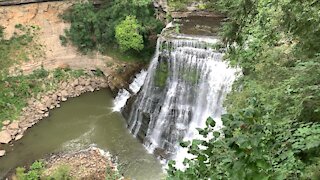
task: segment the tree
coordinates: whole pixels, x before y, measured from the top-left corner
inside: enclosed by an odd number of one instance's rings
[[[208,141],[195,140],[189,145],[183,142],[184,146],[188,145],[189,152],[197,157],[190,159],[186,159],[185,164],[189,166],[183,173],[170,164],[168,174],[170,179],[306,179],[320,179],[320,83],[319,79],[320,69],[320,29],[319,22],[320,2],[315,0],[306,1],[286,0],[207,0],[228,17],[227,21],[223,23],[221,34],[228,48],[225,58],[234,64],[241,66],[243,74],[233,86],[233,92],[229,94],[226,103],[228,114],[222,117],[224,125],[223,131],[224,139],[216,136]],[[213,126],[209,123],[205,129],[201,129],[199,133],[205,135],[213,132]],[[207,149],[198,149],[200,144]]]
[[[121,22],[120,23],[120,24],[116,26],[115,35],[117,42],[119,45],[121,50],[123,51],[127,51],[131,49],[138,51],[142,50],[144,47],[143,42],[143,38],[141,34],[139,34],[139,30],[141,29],[141,25],[138,22],[135,16],[127,16],[126,19]]]

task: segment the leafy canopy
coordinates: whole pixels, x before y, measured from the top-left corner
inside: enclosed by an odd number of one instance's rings
[[[320,84],[319,78],[320,70],[320,28],[319,23],[320,1],[313,0],[307,1],[285,0],[210,0],[207,7],[213,7],[228,16],[227,21],[222,24],[221,35],[225,43],[229,47],[226,57],[232,64],[240,66],[243,70],[243,74],[233,86],[233,91],[227,98],[226,104],[228,112],[222,119],[225,126],[223,130],[224,138],[217,136],[209,141],[194,140],[190,145],[183,143],[189,148],[189,152],[197,156],[193,159],[186,159],[185,164],[189,166],[184,172],[176,169],[172,162],[168,171],[169,175],[168,179],[303,179],[320,179],[320,173]],[[200,131],[205,137],[207,133],[212,133],[212,125],[208,122],[208,127]],[[199,149],[198,144],[205,146],[205,150]]]
[[[125,20],[129,16],[134,17],[139,25],[139,33],[142,38],[142,42],[144,49],[146,49],[154,46],[152,39],[156,34],[161,32],[163,25],[160,21],[156,19],[153,5],[151,0],[116,0],[112,1],[106,1],[101,7],[97,8],[89,3],[85,3],[77,4],[70,9],[71,10],[62,15],[65,20],[71,23],[70,29],[65,31],[67,38],[81,51],[85,53],[93,50],[97,50],[104,52],[110,45],[117,44],[121,47],[119,41],[116,37],[116,27]],[[139,42],[137,43],[141,44],[141,38],[139,36]],[[140,44],[138,50],[142,49]],[[136,46],[127,46],[137,48]]]
[[[131,49],[139,51],[143,49],[144,47],[143,43],[143,39],[142,35],[139,34],[139,29],[141,29],[141,27],[138,23],[137,19],[133,16],[127,16],[125,20],[123,20],[120,24],[116,26],[116,34],[115,36],[118,43],[122,51],[127,51]]]

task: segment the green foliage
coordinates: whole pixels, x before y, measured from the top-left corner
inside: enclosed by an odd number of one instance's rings
[[[18,33],[14,33],[14,34],[11,38],[7,39],[4,38],[4,29],[1,25],[0,28],[0,71],[2,71],[13,65],[13,64],[21,62],[22,60],[26,61],[29,60],[29,50],[34,50],[29,46],[32,42],[34,37],[34,33],[37,29],[38,28],[31,26],[30,28],[29,26],[25,27],[20,24],[16,26],[16,30],[20,32]]]
[[[68,166],[62,165],[58,167],[55,171],[51,173],[51,175],[47,177],[43,177],[43,173],[45,169],[44,163],[41,161],[35,161],[30,167],[28,171],[25,170],[27,169],[20,167],[16,168],[16,174],[17,180],[36,180],[40,179],[57,180],[69,180],[73,179],[70,175],[70,169]]]
[[[4,27],[2,26],[0,26],[0,40],[2,40],[4,36]]]
[[[270,0],[217,0],[208,2],[214,7],[227,15],[229,19],[223,25],[221,33],[225,43],[228,47],[226,57],[232,64],[239,65],[243,70],[243,74],[233,86],[233,92],[228,96],[226,104],[228,112],[222,119],[225,126],[222,130],[224,138],[216,136],[208,141],[195,140],[191,143],[181,143],[188,147],[190,153],[197,156],[193,159],[186,159],[184,164],[189,165],[185,172],[176,169],[171,162],[168,179],[303,179],[319,179],[320,169],[319,163],[320,153],[319,147],[320,129],[320,83],[319,79],[320,69],[320,35],[319,17],[320,7],[320,1]],[[213,126],[208,123],[208,127],[198,131],[202,135],[206,136],[213,131]],[[199,144],[207,148],[199,148]]]
[[[261,179],[295,179],[303,175],[303,169],[307,166],[301,158],[300,153],[307,151],[315,151],[319,148],[320,128],[320,124],[311,123],[307,124],[299,123],[288,124],[281,121],[271,122],[269,111],[264,109],[264,105],[259,103],[256,98],[252,98],[247,101],[251,106],[236,113],[223,115],[222,119],[225,124],[223,131],[224,138],[220,138],[219,132],[214,132],[214,138],[208,141],[198,140],[193,140],[192,143],[185,143],[182,145],[189,147],[189,152],[197,157],[190,160],[185,160],[185,164],[190,166],[183,172],[175,168],[171,162],[168,179],[213,179]],[[214,124],[212,119],[208,119],[206,128],[198,131],[205,136],[213,132]],[[206,147],[204,151],[199,145]]]
[[[171,9],[177,11],[181,10],[184,10],[194,1],[190,0],[168,0],[168,4],[170,8],[173,8]]]
[[[168,67],[167,62],[163,61],[162,60],[159,64],[155,73],[155,84],[157,87],[164,88],[166,84],[167,79],[169,76],[169,71]]]
[[[122,178],[122,176],[119,172],[114,170],[113,168],[108,165],[107,164],[105,175],[106,173],[106,177],[105,180],[117,180]]]
[[[143,43],[143,39],[142,35],[139,34],[139,29],[140,31],[141,27],[138,23],[137,19],[133,16],[127,16],[125,20],[121,21],[116,27],[115,36],[118,43],[122,51],[127,51],[131,49],[138,51],[142,50],[144,47]]]
[[[17,167],[19,168],[16,168],[16,172],[17,180],[22,180],[26,179],[25,169],[26,171],[26,169],[21,167]]]
[[[66,36],[60,35],[59,38],[61,42],[62,47],[63,46],[67,46],[68,42],[68,38],[67,40]]]
[[[94,50],[98,50],[101,52],[106,52],[114,44],[118,42],[121,48],[123,45],[123,37],[120,42],[116,37],[116,28],[121,22],[124,23],[127,16],[134,17],[136,18],[135,24],[139,24],[139,36],[134,39],[139,41],[128,47],[133,47],[137,50],[141,50],[144,46],[144,52],[149,52],[148,49],[152,48],[155,44],[152,39],[156,34],[160,32],[163,26],[159,20],[156,20],[151,0],[117,0],[113,1],[107,1],[99,8],[95,8],[92,4],[88,3],[77,4],[62,16],[67,21],[72,23],[70,29],[66,31],[66,37],[84,53]],[[134,35],[135,31],[131,31]]]
[[[94,75],[100,77],[104,75],[103,71],[99,70],[101,69],[96,69],[93,73]]]
[[[91,50],[95,49],[97,44],[96,39],[95,30],[96,32],[96,24],[99,22],[94,8],[92,4],[88,3],[84,3],[82,4],[75,4],[72,8],[71,10],[66,12],[63,17],[65,21],[71,22],[71,26],[70,29],[65,31],[66,35],[74,45],[78,47],[80,51],[86,53]]]
[[[29,98],[34,97],[39,93],[45,92],[56,88],[59,81],[68,79],[74,77],[78,77],[86,75],[83,70],[75,70],[61,69],[57,69],[52,72],[49,72],[42,68],[34,71],[32,74],[26,75],[21,74],[16,76],[8,76],[7,73],[0,73],[0,123],[5,120],[14,120],[20,115],[21,111],[26,105]]]
[[[45,179],[52,180],[71,180],[73,179],[70,174],[70,167],[69,167],[65,165],[62,165],[60,166],[53,172],[51,176],[50,176]]]
[[[35,161],[30,167],[30,170],[26,172],[25,173],[25,168],[20,168],[19,166],[16,170],[17,179],[20,180],[33,180],[40,179],[42,173],[44,169],[44,165],[43,162],[39,161]]]

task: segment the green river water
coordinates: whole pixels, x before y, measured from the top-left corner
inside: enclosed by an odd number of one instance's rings
[[[66,102],[62,103],[60,108],[50,111],[50,116],[44,119],[39,123],[27,131],[24,137],[20,140],[15,142],[13,146],[6,146],[7,155],[0,159],[0,179],[9,171],[18,166],[22,166],[42,158],[51,153],[64,151],[85,149],[93,144],[100,148],[108,151],[117,156],[120,167],[125,176],[131,178],[139,180],[144,180],[161,179],[163,175],[160,163],[152,154],[148,154],[141,143],[130,134],[126,128],[125,121],[119,112],[112,113],[113,98],[109,90],[104,89],[96,92],[83,94],[79,97],[70,99]]]

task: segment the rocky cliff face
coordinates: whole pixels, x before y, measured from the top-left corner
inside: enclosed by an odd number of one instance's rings
[[[32,58],[27,62],[18,65],[12,68],[12,70],[17,69],[21,70],[25,73],[29,73],[42,66],[46,69],[51,70],[60,67],[68,67],[74,69],[84,69],[93,70],[98,68],[103,71],[106,76],[112,77],[115,87],[120,88],[126,85],[132,74],[139,70],[140,66],[136,63],[129,63],[116,60],[108,56],[97,53],[93,53],[89,55],[84,55],[78,52],[72,45],[62,46],[60,40],[59,36],[64,34],[64,30],[70,26],[69,24],[64,22],[59,16],[61,14],[73,5],[74,1],[57,1],[55,2],[49,2],[25,4],[12,6],[2,6],[0,9],[0,25],[5,26],[5,33],[6,37],[10,37],[15,31],[15,25],[19,24],[39,27],[39,31],[35,39],[41,48],[37,50],[39,54],[42,54],[41,57]]]
[[[158,12],[158,17],[162,19],[165,19],[166,15],[169,14],[170,14],[172,18],[182,18],[198,16],[203,17],[214,17],[218,18],[221,17],[225,17],[217,12],[207,11],[199,8],[199,2],[195,2],[185,5],[187,6],[183,9],[178,10],[171,7],[167,0],[154,0],[154,5]]]
[[[154,2],[155,9],[156,8],[164,12],[168,12],[169,10],[168,4],[167,0],[156,0],[152,1]]]

